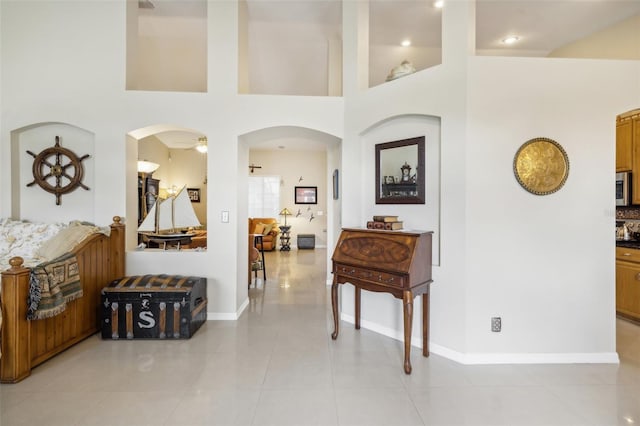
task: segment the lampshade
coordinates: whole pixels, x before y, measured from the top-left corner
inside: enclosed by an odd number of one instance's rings
[[[280,211],[279,215],[283,215],[285,216],[285,220],[284,229],[285,227],[288,231],[287,220],[287,216],[293,214],[288,210],[289,209],[285,207]]]
[[[137,171],[140,173],[150,174],[157,170],[159,168],[159,164],[151,162],[145,160],[143,161],[138,161],[137,164]]]

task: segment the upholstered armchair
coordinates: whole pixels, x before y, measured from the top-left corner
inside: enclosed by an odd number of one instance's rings
[[[265,250],[266,251],[273,251],[277,246],[278,236],[280,232],[278,225],[277,219],[273,218],[249,218],[249,229],[248,227],[249,234],[259,234],[263,235],[262,239],[263,243],[263,247],[260,247],[260,244],[256,244],[256,248]]]

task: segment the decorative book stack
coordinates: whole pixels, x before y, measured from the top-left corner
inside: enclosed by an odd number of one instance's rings
[[[398,230],[403,229],[403,222],[398,220],[398,216],[373,216],[373,220],[367,222],[367,228],[370,229],[393,230]]]

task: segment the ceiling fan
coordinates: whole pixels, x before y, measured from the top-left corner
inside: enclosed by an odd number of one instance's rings
[[[138,7],[141,9],[155,9],[155,5],[149,0],[138,0]]]
[[[170,149],[181,150],[196,150],[204,155],[208,150],[208,140],[206,136],[199,136],[196,134],[177,134],[157,136],[163,144]]]

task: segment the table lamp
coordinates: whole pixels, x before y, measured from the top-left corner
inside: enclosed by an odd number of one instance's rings
[[[285,218],[284,223],[284,227],[287,227],[287,216],[293,214],[288,210],[289,209],[285,207],[280,211],[279,215],[283,215]]]

